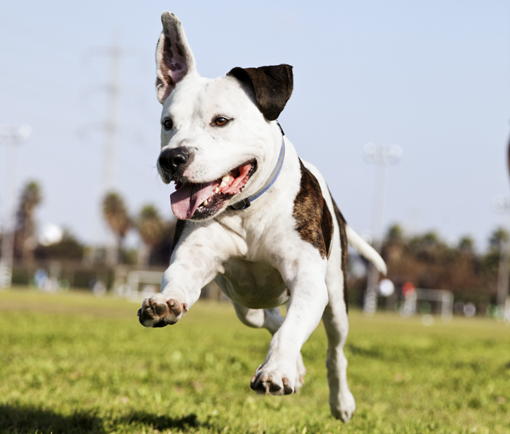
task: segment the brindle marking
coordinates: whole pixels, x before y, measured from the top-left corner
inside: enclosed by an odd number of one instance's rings
[[[295,199],[293,215],[296,221],[296,228],[302,239],[317,248],[322,258],[326,258],[329,254],[333,232],[333,223],[331,215],[324,199],[320,185],[318,181],[315,177],[303,164],[300,159],[301,175],[300,189]]]
[[[243,86],[247,91],[248,95],[253,98],[255,103],[266,119],[271,121],[276,120],[288,101],[293,91],[293,81],[292,66],[284,64],[273,66],[266,66],[255,68],[243,68],[237,67],[232,69],[227,75],[236,78]]]
[[[329,210],[327,204],[323,198],[323,217],[321,223],[321,228],[324,238],[325,243],[327,250],[326,254],[329,258],[331,252],[334,229],[333,221]]]
[[[331,195],[335,214],[339,228],[340,234],[341,251],[342,255],[341,262],[341,267],[343,275],[344,300],[347,313],[348,311],[348,301],[347,278],[347,257],[348,251],[346,229],[345,230],[346,221],[334,200]]]

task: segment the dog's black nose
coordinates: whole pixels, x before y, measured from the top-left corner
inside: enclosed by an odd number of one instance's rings
[[[172,172],[176,171],[180,167],[184,167],[190,159],[190,154],[184,147],[178,147],[180,148],[162,150],[158,161],[161,168],[166,171]]]

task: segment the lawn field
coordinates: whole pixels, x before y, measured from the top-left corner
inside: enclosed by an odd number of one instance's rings
[[[303,358],[308,371],[301,394],[284,397],[258,396],[249,387],[249,381],[258,365],[264,360],[270,338],[268,331],[247,328],[238,321],[231,305],[208,302],[198,302],[178,324],[159,329],[144,329],[135,317],[139,305],[109,297],[98,298],[81,293],[50,295],[24,289],[0,291],[0,433],[21,433],[340,433],[510,433],[510,327],[492,320],[455,318],[450,324],[435,323],[426,327],[418,319],[403,319],[394,315],[380,314],[370,319],[355,311],[350,313],[351,330],[346,348],[349,384],[358,405],[352,421],[344,425],[329,415],[325,360],[327,343],[322,325],[315,331],[303,348]]]

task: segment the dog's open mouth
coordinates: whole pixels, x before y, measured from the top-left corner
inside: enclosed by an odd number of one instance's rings
[[[204,219],[213,215],[221,209],[226,201],[230,200],[234,195],[241,193],[250,178],[256,169],[256,161],[251,161],[234,169],[222,177],[214,181],[200,184],[176,181],[175,185],[176,191],[170,197],[172,210],[174,214],[179,220],[196,219]]]

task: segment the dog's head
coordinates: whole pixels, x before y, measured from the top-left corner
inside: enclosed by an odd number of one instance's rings
[[[214,217],[231,205],[255,193],[265,182],[278,156],[281,139],[275,141],[275,121],[290,97],[293,86],[292,67],[288,65],[268,66],[257,68],[234,68],[226,76],[213,79],[200,77],[181,23],[175,15],[165,11],[162,16],[163,29],[156,50],[157,76],[156,85],[158,99],[163,106],[161,121],[161,151],[157,165],[160,176],[165,183],[175,182],[176,191],[171,195],[172,209],[178,219],[202,220]]]

